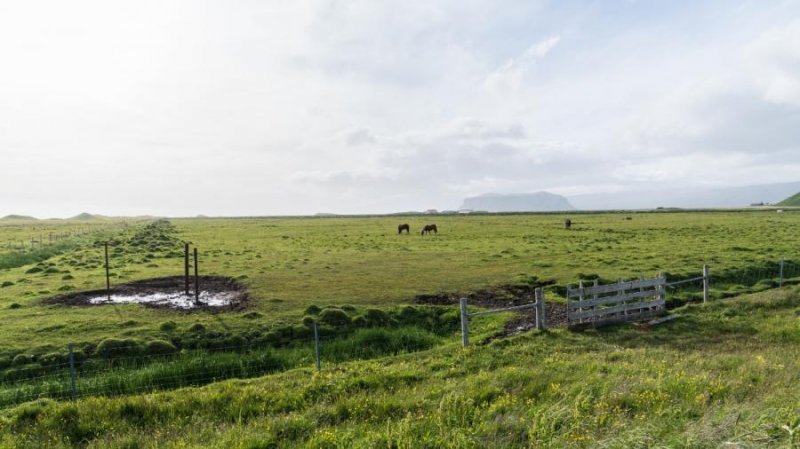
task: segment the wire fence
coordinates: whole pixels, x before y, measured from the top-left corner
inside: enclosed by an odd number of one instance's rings
[[[0,408],[43,398],[56,399],[73,399],[96,395],[110,396],[149,392],[201,385],[234,378],[240,379],[257,377],[276,372],[304,366],[319,371],[350,360],[366,359],[403,354],[431,348],[441,342],[442,336],[425,329],[413,327],[376,327],[357,329],[331,335],[321,335],[316,321],[310,329],[310,337],[277,347],[263,344],[247,344],[214,348],[177,351],[171,354],[152,354],[109,356],[98,355],[88,358],[78,358],[79,351],[70,344],[66,362],[32,366],[21,366],[0,371]],[[115,347],[116,352],[139,349],[139,345]]]
[[[139,393],[202,385],[226,379],[257,377],[291,368],[301,367],[322,370],[348,360],[377,358],[428,349],[436,345],[458,328],[458,313],[454,313],[454,325],[439,332],[421,327],[369,327],[340,332],[321,332],[316,322],[306,328],[303,336],[282,344],[252,343],[184,346],[180,351],[174,347],[166,352],[141,353],[142,345],[118,345],[106,353],[71,347],[65,357],[49,360],[40,358],[35,361],[23,358],[0,370],[0,408],[42,398],[69,399],[101,395],[109,396]],[[719,299],[747,292],[800,283],[800,262],[782,258],[775,261],[759,261],[743,269],[730,268],[715,272],[712,265],[709,275],[668,275],[668,298],[679,302],[698,301],[710,295],[710,299]],[[515,309],[536,307],[536,303],[508,308],[474,311],[468,315],[476,317],[485,314]],[[541,314],[541,329],[545,326],[543,299],[536,315]]]

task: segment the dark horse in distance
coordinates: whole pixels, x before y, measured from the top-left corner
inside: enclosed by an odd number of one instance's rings
[[[398,234],[402,234],[403,231],[406,231],[407,234],[410,233],[410,226],[407,224],[402,224],[398,225]]]
[[[430,224],[424,226],[421,232],[421,236],[422,235],[428,234],[432,232],[435,234],[438,234],[438,230],[436,224]]]

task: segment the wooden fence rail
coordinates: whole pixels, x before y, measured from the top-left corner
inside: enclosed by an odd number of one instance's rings
[[[593,285],[587,287],[581,281],[577,287],[567,286],[567,308],[568,324],[571,328],[589,325],[593,326],[615,322],[638,320],[656,315],[665,311],[665,292],[666,280],[663,274],[651,279],[643,279],[600,285],[596,279]]]

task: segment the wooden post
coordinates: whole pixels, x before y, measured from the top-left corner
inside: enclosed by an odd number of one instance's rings
[[[108,246],[108,242],[107,240],[104,244],[105,254],[105,266],[107,286],[107,298],[109,302],[110,300],[110,295],[111,297],[110,288],[110,276],[109,257]]]
[[[779,287],[782,287],[783,283],[784,273],[784,264],[785,262],[784,257],[781,257],[780,264],[780,272],[779,283]]]
[[[194,249],[194,263],[195,297],[195,303],[199,303],[199,288],[198,265],[198,251],[196,247]]]
[[[185,258],[185,295],[189,297],[190,281],[189,279],[190,275],[190,264],[189,257],[190,259],[189,248],[189,244],[188,241],[185,245],[185,250],[184,254]]]
[[[465,347],[469,346],[468,329],[467,298],[460,298],[460,312],[461,320],[462,342],[462,346]]]
[[[542,287],[540,287],[535,290],[536,308],[536,328],[539,330],[546,330],[546,317],[545,306],[544,291]]]
[[[709,298],[710,276],[709,272],[710,272],[708,265],[703,265],[703,302],[706,303]]]

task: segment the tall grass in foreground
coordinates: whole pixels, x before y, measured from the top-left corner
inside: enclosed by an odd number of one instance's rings
[[[150,358],[118,358],[78,365],[75,391],[77,396],[118,395],[202,385],[229,378],[249,378],[301,366],[314,366],[313,341],[282,348],[231,348],[227,351],[186,351],[172,357]],[[414,327],[360,329],[345,337],[327,339],[321,342],[321,356],[323,365],[355,359],[366,359],[427,349],[436,345],[441,339],[430,332]],[[0,383],[0,407],[41,398],[63,399],[72,397],[71,379],[67,365],[63,365],[60,372],[14,383]]]

